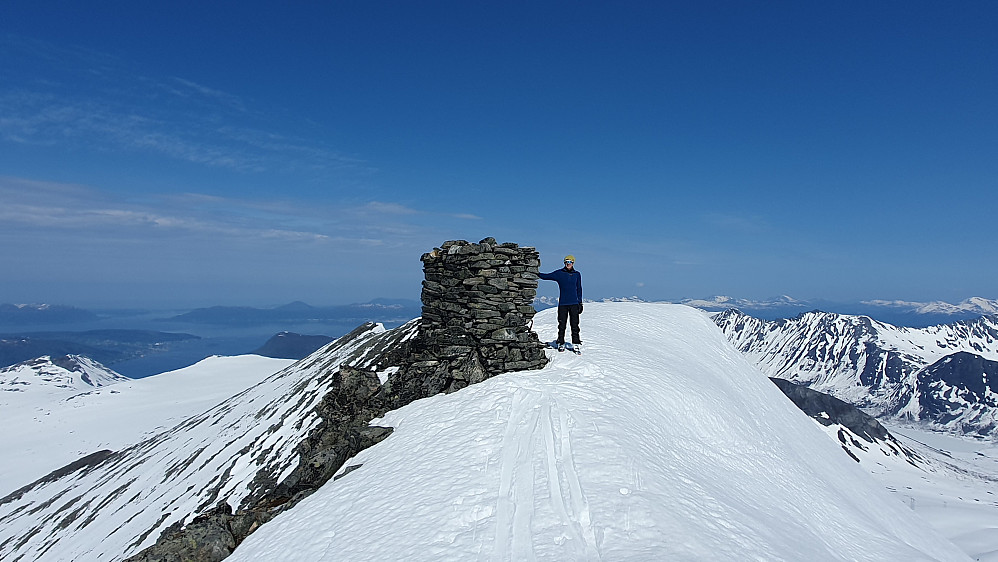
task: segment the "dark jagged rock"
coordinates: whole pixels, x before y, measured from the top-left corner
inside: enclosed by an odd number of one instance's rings
[[[879,421],[852,405],[829,395],[783,379],[770,377],[771,381],[801,410],[810,417],[826,427],[838,425],[837,437],[843,450],[856,462],[861,462],[860,458],[854,453],[853,449],[868,451],[873,444],[879,445],[884,454],[898,457],[915,466],[922,461],[920,456],[897,440]]]
[[[217,506],[201,514],[184,527],[178,523],[165,529],[154,546],[126,560],[130,562],[219,562],[231,554],[238,544],[261,525],[274,517],[270,514],[262,511],[247,511],[234,515],[229,505],[221,501]]]
[[[316,409],[322,421],[298,447],[299,463],[292,473],[287,477],[270,493],[255,502],[249,498],[249,505],[269,507],[286,506],[287,501],[296,503],[328,481],[350,457],[384,439],[393,431],[389,428],[369,425],[370,420],[380,416],[385,412],[383,400],[376,395],[381,387],[376,372],[344,366],[335,374],[331,390]]]
[[[158,542],[125,562],[217,561],[226,557],[246,536],[281,512],[294,506],[335,476],[350,457],[390,436],[392,428],[371,426],[370,421],[415,400],[457,390],[504,372],[542,368],[547,362],[543,346],[531,328],[539,258],[535,249],[510,243],[498,244],[490,237],[475,244],[452,240],[422,256],[425,276],[422,295],[423,313],[415,337],[384,338],[377,348],[364,351],[365,364],[378,370],[343,364],[333,376],[329,391],[315,409],[321,421],[297,447],[299,463],[279,484],[270,474],[259,473],[235,514],[225,501],[194,518],[187,526],[173,525],[161,534]],[[376,371],[395,370],[382,385]],[[340,476],[360,466],[345,469]]]
[[[889,434],[887,429],[874,418],[850,404],[829,395],[783,379],[775,378],[770,378],[802,411],[824,425],[841,424],[857,435],[864,437],[869,441],[885,439]]]

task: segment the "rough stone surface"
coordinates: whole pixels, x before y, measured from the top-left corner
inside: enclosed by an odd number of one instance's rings
[[[461,240],[447,242],[420,257],[424,267],[422,324],[418,335],[412,343],[408,363],[388,380],[383,390],[386,400],[394,407],[441,392],[449,393],[504,372],[542,368],[547,362],[543,345],[531,328],[540,262],[537,249],[512,243],[498,244],[494,238],[487,238],[476,244]]]
[[[261,524],[270,520],[272,516],[262,511],[246,512],[234,515],[228,505],[222,502],[215,507],[201,514],[185,527],[176,524],[165,529],[155,545],[130,558],[125,562],[218,562],[230,555],[237,545]]]

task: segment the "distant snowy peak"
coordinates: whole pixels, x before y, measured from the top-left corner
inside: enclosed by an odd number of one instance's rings
[[[909,384],[901,387],[888,405],[886,413],[905,420],[924,422],[935,428],[958,433],[991,436],[998,427],[998,363],[969,352],[958,352],[937,361],[914,374]]]
[[[646,303],[651,302],[636,296],[631,296],[627,297],[607,297],[599,299],[583,299],[583,303],[595,303],[599,302],[606,303],[618,303],[622,302],[633,303]],[[533,303],[534,307],[538,310],[558,306],[560,300],[556,297],[544,296],[538,296]]]
[[[631,296],[629,297],[609,297],[601,299],[597,301],[591,301],[586,298],[585,302],[630,302],[643,303],[650,302],[635,296]]]
[[[47,356],[24,362],[0,370],[0,392],[35,392],[39,390],[74,393],[83,392],[125,381],[132,380],[89,358],[76,355],[68,355],[54,358]]]
[[[892,345],[882,342],[881,334],[897,329],[863,316],[850,316],[816,311],[800,314],[796,318],[772,321],[755,318],[733,308],[716,315],[714,320],[731,342],[768,376],[789,380],[832,395],[856,405],[876,407],[894,386],[925,363],[917,353],[918,345]]]
[[[898,309],[919,314],[943,314],[947,315],[968,314],[998,314],[998,300],[987,299],[980,297],[972,297],[955,304],[940,301],[932,302],[917,302],[897,300],[879,300],[863,301],[862,304],[878,307]]]
[[[716,311],[722,309],[733,308],[756,309],[765,309],[781,307],[805,307],[809,306],[808,302],[796,299],[789,296],[783,295],[776,298],[760,300],[742,299],[725,296],[715,296],[704,299],[684,299],[679,303],[698,308],[702,308],[709,311]]]

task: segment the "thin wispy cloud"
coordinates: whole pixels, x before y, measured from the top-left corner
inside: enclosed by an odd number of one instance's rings
[[[362,206],[359,210],[363,212],[369,212],[374,214],[395,215],[429,215],[441,217],[446,217],[463,220],[481,220],[481,217],[468,213],[441,213],[433,211],[419,210],[403,205],[396,203],[389,203],[377,201],[372,201]]]
[[[77,186],[9,178],[0,178],[0,232],[26,228],[44,229],[48,232],[63,231],[79,237],[116,235],[123,236],[160,235],[164,234],[223,236],[244,240],[263,239],[276,239],[290,241],[326,241],[331,237],[319,232],[283,228],[273,222],[258,224],[243,219],[237,202],[215,198],[206,198],[218,205],[226,205],[231,212],[224,215],[200,213],[190,207],[171,205],[165,199],[145,204],[127,203],[113,200],[107,194]]]
[[[107,192],[83,186],[0,176],[0,234],[15,236],[30,228],[52,233],[64,232],[69,240],[84,240],[89,237],[139,239],[145,237],[202,236],[210,243],[224,237],[249,244],[254,240],[286,243],[357,244],[368,246],[380,245],[397,247],[422,244],[439,236],[441,215],[390,202],[374,201],[359,204],[337,205],[288,200],[252,200],[197,193],[145,195],[135,200],[126,200]]]
[[[0,141],[35,146],[67,146],[77,150],[146,153],[192,163],[246,173],[307,171],[318,175],[349,170],[368,174],[371,165],[317,141],[290,133],[286,123],[278,123],[265,112],[251,109],[252,104],[233,94],[181,77],[154,79],[134,71],[123,61],[87,50],[59,47],[6,35],[3,42],[25,60],[20,63],[38,67],[33,77],[0,83]]]
[[[363,212],[375,214],[400,215],[411,215],[418,214],[421,212],[397,203],[388,203],[377,201],[372,201],[360,207],[359,210]]]
[[[190,98],[194,94],[223,104],[234,110],[241,111],[246,111],[246,106],[240,98],[234,95],[215,89],[178,77],[173,77],[172,81],[174,84],[164,83],[160,85],[172,93],[184,98]],[[175,84],[177,87],[170,87]]]
[[[744,216],[731,214],[717,213],[708,213],[703,216],[703,220],[710,226],[726,230],[748,234],[753,234],[765,232],[771,230],[771,226],[764,218],[757,216]]]

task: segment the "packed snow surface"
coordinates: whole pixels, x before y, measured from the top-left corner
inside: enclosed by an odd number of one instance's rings
[[[393,435],[349,461],[346,467],[361,466],[326,486],[249,537],[228,560],[234,561],[401,560],[968,560],[967,556],[946,540],[853,461],[730,344],[704,314],[689,307],[663,304],[593,303],[582,317],[585,354],[549,352],[553,361],[543,370],[504,374],[450,395],[433,396],[392,412],[374,423],[395,427]],[[555,338],[554,309],[538,313],[533,326],[544,340]]]
[[[4,460],[0,465],[0,498],[86,455],[105,449],[115,450],[137,443],[143,438],[172,426],[193,415],[200,414],[218,403],[251,386],[295,361],[245,355],[232,357],[210,357],[186,368],[136,380],[121,377],[108,386],[63,385],[53,389],[23,367],[16,371],[22,379],[33,380],[33,392],[3,393],[0,398],[2,424],[17,431],[0,431],[0,450],[4,451]]]

